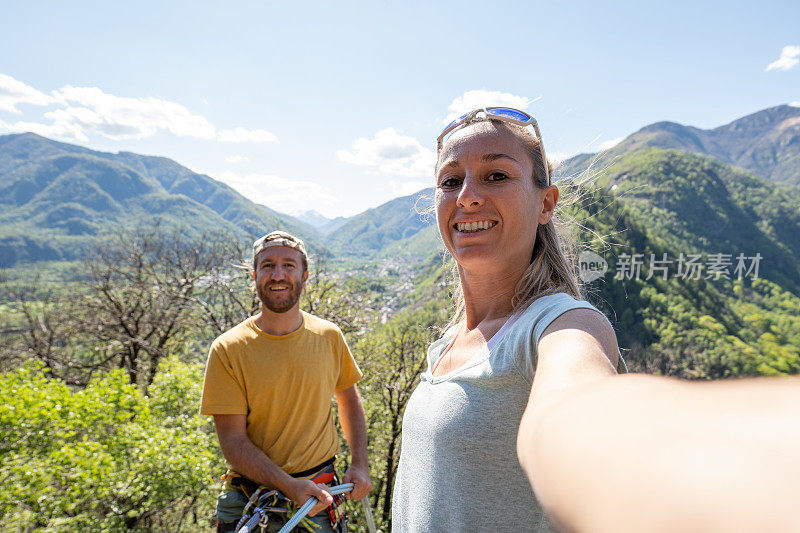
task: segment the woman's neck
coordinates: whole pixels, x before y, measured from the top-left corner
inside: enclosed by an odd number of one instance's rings
[[[507,269],[502,272],[488,274],[484,272],[472,273],[459,266],[459,276],[464,297],[466,328],[470,330],[475,329],[482,321],[506,318],[511,315],[513,310],[512,301],[518,283],[528,266],[523,265],[514,269]]]

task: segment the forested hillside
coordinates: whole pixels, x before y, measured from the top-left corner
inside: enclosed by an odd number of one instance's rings
[[[94,236],[115,225],[160,224],[172,227],[180,227],[197,235],[209,229],[226,231],[245,241],[261,235],[265,227],[285,228],[303,236],[313,248],[322,249],[316,245],[316,231],[305,223],[248,200],[226,185],[207,176],[195,173],[167,158],[146,156],[123,152],[115,154],[94,151],[78,146],[57,142],[29,133],[0,136],[0,266],[9,267],[19,262],[72,260],[86,253]]]
[[[399,241],[412,237],[433,222],[434,216],[432,212],[433,196],[432,187],[411,195],[398,198],[352,217],[333,234],[333,245],[339,253],[346,256],[353,255],[360,256],[371,255]],[[429,249],[422,253],[426,255],[435,250]]]
[[[576,239],[606,259],[610,267],[604,276],[585,286],[590,298],[607,311],[635,369],[690,378],[715,378],[748,375],[800,372],[800,321],[800,271],[798,231],[800,190],[795,187],[780,187],[709,159],[670,150],[647,149],[624,156],[601,177],[600,184],[580,190],[580,200],[570,210],[581,227]]]

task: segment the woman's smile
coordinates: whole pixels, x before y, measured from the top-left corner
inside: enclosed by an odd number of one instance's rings
[[[456,222],[453,226],[456,231],[460,233],[471,234],[482,232],[484,232],[493,228],[497,225],[497,221],[493,220],[478,220],[476,221],[462,221]]]

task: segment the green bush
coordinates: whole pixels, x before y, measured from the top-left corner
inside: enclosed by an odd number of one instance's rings
[[[131,384],[123,371],[114,371],[94,377],[85,389],[73,390],[61,381],[45,377],[41,366],[32,363],[0,377],[0,517],[6,530],[81,531],[174,530],[184,524],[189,531],[207,528],[213,509],[213,476],[219,469],[216,439],[209,431],[209,423],[197,414],[203,365],[188,365],[171,358],[163,362],[147,395]]]

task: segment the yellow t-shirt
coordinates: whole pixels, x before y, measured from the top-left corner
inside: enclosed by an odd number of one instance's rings
[[[247,414],[247,434],[250,440],[281,468],[290,474],[315,467],[340,451],[332,414],[331,402],[334,391],[344,390],[355,384],[362,375],[348,348],[341,331],[332,323],[303,312],[303,323],[299,329],[287,335],[274,336],[260,330],[251,317],[219,336],[212,344],[206,369],[200,414]]]

